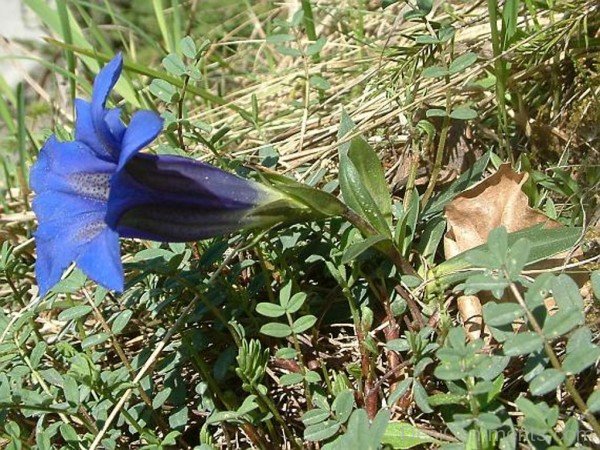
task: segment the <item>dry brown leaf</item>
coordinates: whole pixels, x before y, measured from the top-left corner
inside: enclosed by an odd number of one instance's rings
[[[447,259],[472,248],[486,243],[490,231],[503,225],[509,232],[513,232],[542,223],[547,227],[553,228],[561,225],[528,205],[528,199],[522,188],[528,177],[527,173],[520,174],[513,171],[509,164],[503,164],[494,174],[462,193],[446,206],[447,232],[444,238],[444,251]],[[483,330],[482,308],[480,296],[460,296],[458,300],[458,308],[470,339],[480,338]]]
[[[445,207],[445,215],[448,223],[447,232],[444,238],[444,249],[446,258],[450,258],[469,249],[486,243],[490,231],[500,226],[504,226],[509,233],[530,227],[540,223],[552,228],[561,226],[558,222],[554,221],[528,205],[528,199],[522,188],[528,177],[526,173],[518,174],[511,169],[510,164],[502,164],[498,171],[458,196]]]

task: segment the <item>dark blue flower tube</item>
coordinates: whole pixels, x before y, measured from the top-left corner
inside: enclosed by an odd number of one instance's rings
[[[121,292],[125,283],[120,255],[119,237],[139,238],[175,242],[192,241],[229,233],[246,227],[267,227],[280,222],[306,219],[306,205],[286,193],[234,175],[193,159],[175,156],[160,156],[138,153],[162,132],[162,119],[152,111],[136,111],[127,127],[120,119],[120,110],[106,108],[107,97],[119,78],[122,68],[122,59],[119,54],[101,70],[94,83],[92,101],[76,100],[75,141],[59,142],[53,135],[45,144],[31,170],[31,185],[36,194],[33,203],[33,209],[38,219],[36,276],[41,295],[45,295],[60,279],[66,268],[73,262],[90,278],[106,288]]]

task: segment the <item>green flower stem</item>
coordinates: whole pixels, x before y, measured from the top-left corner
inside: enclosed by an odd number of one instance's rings
[[[564,373],[561,363],[549,342],[546,338],[541,327],[533,314],[526,305],[524,300],[515,284],[511,281],[510,286],[511,291],[525,312],[529,322],[532,326],[535,332],[543,339],[545,351],[552,365],[555,369]],[[600,425],[594,415],[589,409],[581,396],[575,386],[573,375],[568,375],[565,382],[565,386],[577,407],[587,420],[591,426],[596,436],[600,437]],[[509,275],[505,270],[505,276],[510,279]]]
[[[414,268],[405,260],[393,243],[384,248],[376,247],[379,250],[386,254],[395,266],[397,270],[400,274],[407,274],[419,277]],[[375,228],[360,216],[349,208],[344,209],[342,216],[356,227],[366,236],[371,236],[379,234]],[[424,325],[424,321],[419,307],[411,295],[399,284],[394,288],[403,298],[406,301],[414,321],[422,328]]]
[[[307,36],[313,42],[317,40],[317,36],[316,31],[313,11],[312,6],[310,0],[302,0],[301,2],[304,15],[303,21],[305,28]],[[320,60],[319,53],[315,53],[312,57],[313,61],[317,64]]]
[[[506,71],[506,62],[500,57],[503,51],[500,33],[497,26],[498,18],[498,0],[487,0],[488,7],[490,26],[496,81],[496,97],[498,102],[499,116],[503,134],[501,138],[501,142],[504,146],[506,154],[513,164],[513,157],[508,138],[508,118],[506,100],[506,82],[507,78]]]
[[[359,305],[347,285],[342,286],[342,293],[347,300],[350,308],[356,335],[359,351],[361,358],[361,373],[364,384],[362,393],[362,399],[369,416],[371,418],[375,416],[377,412],[377,407],[378,393],[374,386],[374,382],[371,368],[372,366],[368,351],[365,344],[365,334],[360,316]]]
[[[451,83],[450,76],[446,74],[445,78],[446,86],[446,113],[443,119],[443,122],[433,167],[426,190],[421,200],[421,204],[422,206],[426,205],[432,195],[437,183],[442,167],[445,145],[449,132],[451,121],[450,115],[452,107],[452,103],[450,83]],[[447,69],[445,62],[443,67]],[[445,61],[443,57],[441,61]]]

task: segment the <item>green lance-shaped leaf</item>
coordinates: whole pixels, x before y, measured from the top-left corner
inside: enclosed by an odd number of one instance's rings
[[[391,232],[392,204],[382,165],[377,155],[362,136],[356,136],[348,142],[342,142],[339,147],[340,171],[339,169],[340,186],[343,198],[347,205],[365,219],[383,235],[390,236]],[[343,111],[338,137],[342,141],[355,130],[355,125],[347,114]]]
[[[525,262],[529,265],[549,258],[573,247],[581,237],[582,227],[568,227],[547,229],[539,224],[529,228],[508,234],[508,247],[512,247],[520,239],[526,239],[531,245],[528,257]],[[442,263],[432,270],[430,275],[438,280],[438,286],[446,286],[453,285],[462,281],[472,274],[468,269],[474,268],[471,256],[487,252],[488,248],[487,243],[459,254]]]

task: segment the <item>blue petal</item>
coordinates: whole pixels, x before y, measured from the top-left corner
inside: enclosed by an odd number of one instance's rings
[[[117,232],[107,228],[86,245],[85,249],[77,259],[76,264],[88,277],[109,290],[113,290],[119,292],[123,292],[124,282],[123,268],[120,256],[119,236]]]
[[[61,243],[54,240],[44,240],[36,237],[37,258],[35,265],[35,272],[40,291],[40,296],[44,297],[54,285],[59,282],[63,273],[75,258],[76,254],[74,249],[66,248],[68,249],[61,248]]]
[[[142,149],[155,139],[159,135],[162,130],[163,124],[162,118],[152,111],[138,111],[133,116],[126,130],[121,143],[121,151],[119,157],[119,164],[117,170],[121,170],[125,165],[138,151]]]
[[[37,194],[49,190],[70,191],[68,180],[68,175],[76,173],[113,173],[116,167],[113,163],[98,158],[92,149],[80,142],[60,142],[52,135],[43,146],[36,162],[32,167],[30,173],[30,185]]]
[[[107,111],[105,117],[105,121],[111,133],[114,137],[114,139],[120,143],[123,139],[124,133],[125,135],[126,128],[122,121],[120,117],[121,113],[121,108],[114,108]]]
[[[249,210],[264,202],[268,195],[262,186],[252,181],[243,179],[210,165],[187,158],[172,156],[138,154],[128,162],[124,170],[116,173],[112,180],[106,220],[110,227],[116,227],[122,214],[129,210],[143,205],[149,207],[157,206],[182,205],[189,209],[207,211],[213,209],[217,211]]]
[[[66,175],[74,173],[114,173],[116,167],[114,163],[98,158],[90,148],[86,145],[77,141],[61,142],[54,140],[49,140],[45,147],[47,152],[51,154],[50,161],[50,169],[55,173],[61,175]]]
[[[121,73],[123,64],[123,59],[121,53],[118,53],[110,62],[106,64],[98,74],[95,79],[93,87],[92,100],[92,112],[95,115],[104,109],[108,96],[111,91],[114,87]]]
[[[110,113],[105,107],[108,96],[119,79],[122,70],[123,60],[120,53],[103,67],[96,77],[94,82],[91,105],[91,118],[94,130],[97,138],[103,147],[112,155],[117,158],[120,150],[120,139],[112,133],[111,129],[105,118]]]
[[[107,137],[102,138],[100,137],[92,119],[92,110],[91,103],[81,99],[75,99],[76,116],[75,127],[75,139],[85,144],[92,149],[101,158],[109,160],[116,160],[115,153],[115,149],[105,144],[107,142],[117,141],[113,138]],[[111,131],[107,126],[105,130]]]
[[[78,220],[79,215],[91,213],[98,213],[101,217],[105,214],[106,208],[106,203],[91,199],[85,198],[71,192],[55,191],[46,191],[48,192],[37,193],[33,200],[32,207],[35,213],[39,223],[38,231],[47,229],[49,224],[56,219],[63,221],[73,221]],[[61,233],[61,227],[60,223],[56,229],[56,232]]]
[[[37,192],[43,190],[48,183],[49,177],[50,176],[51,152],[43,149],[50,145],[55,145],[57,141],[55,140],[54,136],[51,136],[39,153],[36,161],[30,169],[30,177],[29,181],[31,189]]]
[[[261,205],[265,202],[274,200],[262,186],[250,180],[246,180],[212,166],[188,158],[173,156],[138,154],[130,160],[123,171],[119,172],[113,176],[106,219],[110,227],[118,230],[121,236],[174,242],[192,241],[229,233],[248,226],[270,224],[287,219],[282,212],[273,207],[268,211],[260,210]]]
[[[73,215],[56,215],[50,219],[41,220],[38,229],[35,234],[37,248],[36,277],[40,286],[41,295],[45,295],[50,288],[59,281],[62,274],[71,262],[75,261],[97,236],[107,229],[102,211],[89,211]]]

